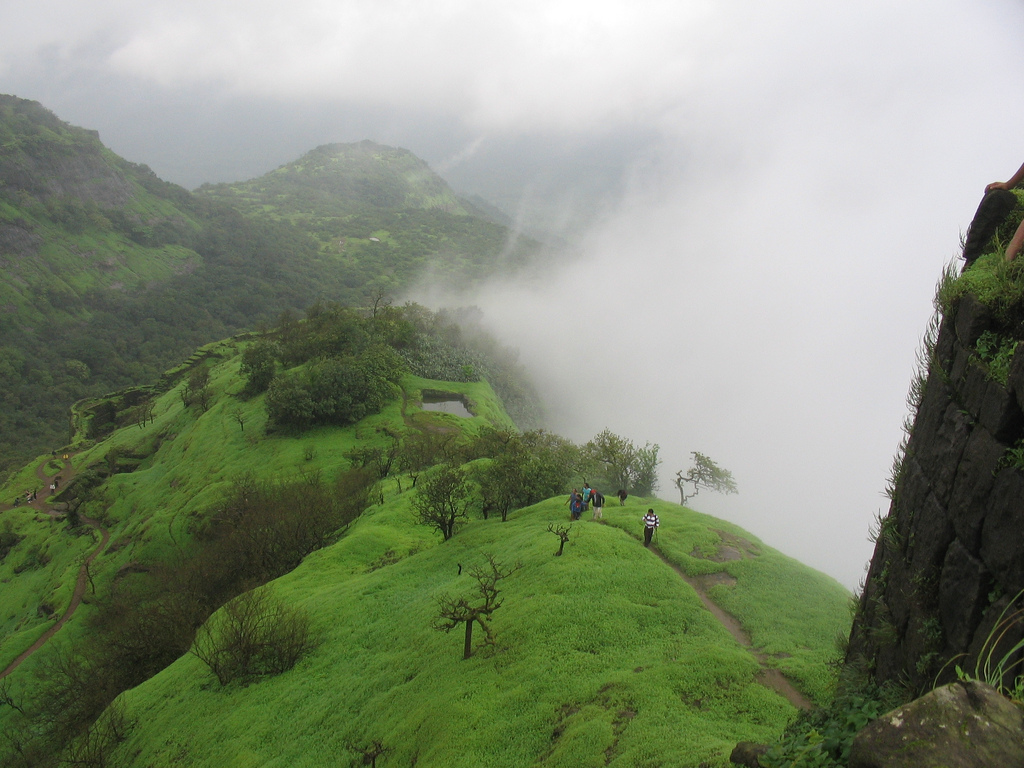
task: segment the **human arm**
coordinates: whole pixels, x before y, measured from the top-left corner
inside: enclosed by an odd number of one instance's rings
[[[1024,247],[1024,219],[1018,226],[1007,247],[1005,254],[1005,260],[1008,262],[1014,260]]]
[[[986,186],[986,192],[996,189],[1002,189],[1009,190],[1014,188],[1024,177],[1024,164],[1023,164],[1012,177],[1005,182],[995,182],[991,183]]]

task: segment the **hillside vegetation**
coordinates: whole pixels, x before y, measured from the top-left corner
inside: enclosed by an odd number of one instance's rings
[[[151,381],[202,344],[276,322],[283,312],[298,312],[320,300],[364,306],[405,289],[431,269],[452,285],[484,276],[508,265],[504,254],[524,254],[532,245],[509,246],[508,230],[454,199],[444,183],[409,152],[373,145],[373,174],[366,162],[312,162],[322,150],[246,186],[208,188],[198,195],[158,179],[148,167],[128,162],[106,149],[95,132],[71,126],[36,102],[0,94],[0,307],[0,478],[34,456],[64,444],[68,440],[67,410],[76,400]],[[254,205],[246,192],[258,183],[267,189],[274,203]],[[329,158],[344,158],[364,145],[332,149]]]
[[[735,742],[776,737],[797,710],[761,681],[761,662],[712,616],[688,582],[639,541],[640,517],[649,505],[662,517],[657,549],[738,619],[761,656],[815,702],[828,700],[835,637],[848,629],[848,594],[832,580],[785,557],[730,524],[651,497],[606,506],[603,522],[575,522],[560,558],[556,526],[569,524],[564,492],[600,470],[587,461],[588,449],[543,433],[518,435],[492,385],[482,378],[458,382],[423,377],[427,365],[470,367],[443,321],[414,306],[355,317],[326,306],[295,327],[281,326],[266,337],[243,336],[208,345],[153,387],[81,404],[73,478],[52,501],[64,520],[22,506],[2,513],[9,546],[1,561],[0,664],[9,665],[64,612],[84,558],[108,531],[109,542],[89,567],[85,601],[56,636],[2,680],[0,715],[5,765],[52,765],[61,760],[97,765],[357,765],[378,750],[377,765],[724,765]],[[247,351],[272,341],[279,349],[271,380],[313,370],[322,353],[300,360],[309,343],[339,345],[338,329],[358,327],[389,339],[406,364],[377,411],[350,424],[274,425],[267,400],[272,387],[253,393]],[[268,605],[284,605],[308,630],[291,665],[264,660],[232,677],[191,655],[250,602],[226,602],[269,580]],[[510,573],[500,583],[501,604],[487,623],[494,644],[479,629],[464,661],[462,629],[438,632],[439,598],[471,596],[489,557]],[[465,519],[446,542],[435,527],[416,523],[419,500],[444,471],[462,472],[468,493]],[[489,502],[502,494],[499,473],[512,447],[525,439],[526,486],[547,491],[501,516]],[[423,393],[432,389],[461,397],[474,415],[464,418],[421,408]],[[7,499],[38,477],[34,463],[2,489]],[[61,470],[60,460],[39,459],[45,475]],[[111,431],[91,429],[95,419],[112,419]],[[194,642],[195,627],[203,623],[213,631]],[[350,360],[355,348],[343,345],[333,353]],[[198,395],[196,371],[204,371],[203,396]]]
[[[441,178],[410,151],[365,141],[357,143],[324,145],[261,177],[244,182],[203,186],[197,190],[198,196],[223,202],[251,218],[287,221],[317,240],[321,254],[331,258],[333,267],[341,272],[345,286],[393,294],[409,288],[412,280],[427,277],[444,282],[449,288],[467,285],[498,270],[521,265],[537,248],[537,243],[529,239],[511,237],[509,230],[479,207],[457,197]],[[332,298],[350,304],[360,295],[343,293]]]

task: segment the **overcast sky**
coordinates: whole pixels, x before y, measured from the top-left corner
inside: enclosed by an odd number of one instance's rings
[[[548,221],[591,222],[575,239],[575,258],[543,276],[491,285],[473,300],[537,375],[551,406],[554,429],[582,441],[606,427],[641,444],[658,443],[664,463],[663,498],[677,498],[669,478],[699,450],[734,472],[738,496],[699,495],[693,506],[739,523],[768,543],[856,588],[871,552],[867,528],[887,503],[882,493],[900,434],[916,347],[929,318],[934,284],[958,245],[986,183],[1008,178],[1023,161],[1024,4],[1008,0],[796,0],[538,1],[136,0],[5,0],[0,35],[0,91],[38,100],[68,122],[97,130],[111,149],[184,186],[257,176],[323,143],[367,138],[408,147],[461,187],[500,196],[502,189],[523,193],[524,205],[557,201]]]

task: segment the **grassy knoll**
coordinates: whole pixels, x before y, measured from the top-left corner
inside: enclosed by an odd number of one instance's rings
[[[637,506],[608,508],[606,525],[584,521],[562,558],[552,556],[558,544],[546,527],[567,517],[560,498],[518,512],[509,522],[475,521],[445,545],[412,524],[407,492],[369,510],[339,543],[308,558],[297,570],[273,584],[279,596],[312,612],[321,645],[289,673],[251,685],[219,687],[199,660],[188,656],[121,699],[139,728],[121,749],[140,764],[314,766],[356,763],[352,747],[378,740],[391,750],[382,764],[467,766],[724,765],[737,740],[774,738],[795,713],[786,701],[754,681],[757,664],[704,609],[693,590],[623,528],[637,528]],[[521,561],[524,567],[504,581],[505,603],[492,620],[498,644],[461,660],[461,631],[445,634],[432,630],[438,595],[471,591],[472,580],[457,568],[484,561],[485,552],[506,563]],[[693,514],[673,504],[659,503],[664,531],[686,524]],[[807,570],[790,561],[794,575]],[[831,595],[803,595],[823,602]],[[788,650],[806,641],[793,637]],[[846,595],[837,595],[841,615]]]

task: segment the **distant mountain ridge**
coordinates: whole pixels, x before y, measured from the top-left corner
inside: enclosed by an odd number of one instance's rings
[[[516,268],[537,252],[539,244],[528,238],[515,237],[495,211],[456,196],[447,183],[410,151],[378,144],[368,140],[356,143],[324,145],[256,179],[231,184],[203,185],[195,194],[227,204],[249,217],[289,222],[318,241],[322,255],[335,261],[347,281],[367,286],[374,293],[399,294],[426,273],[454,288],[465,287],[499,269]]]
[[[110,206],[127,204],[134,195],[133,185],[124,170],[111,163],[115,156],[104,148],[97,132],[75,127],[62,121],[39,104],[12,96],[0,94],[0,157],[4,158],[0,170],[0,183],[6,193],[14,190],[42,197],[50,195]]]
[[[434,173],[425,162],[408,150],[386,146],[365,140],[357,143],[323,145],[257,179],[231,184],[204,185],[196,191],[204,195],[234,201],[235,207],[249,213],[249,205],[270,213],[289,212],[292,196],[300,196],[310,208],[332,212],[337,215],[382,208],[435,209],[457,215],[470,215],[469,211],[461,204],[446,182]]]

